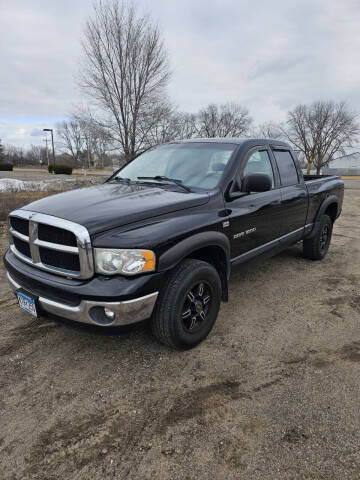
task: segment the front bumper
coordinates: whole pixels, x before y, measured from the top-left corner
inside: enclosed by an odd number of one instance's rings
[[[102,326],[114,326],[127,325],[147,319],[151,316],[158,295],[158,291],[153,293],[139,298],[118,302],[101,302],[86,300],[81,300],[80,304],[76,306],[66,305],[41,296],[37,299],[42,312],[43,312],[77,322]],[[15,281],[7,271],[7,278],[14,292],[23,287]],[[104,309],[107,309],[114,313],[114,317],[107,317]]]
[[[14,292],[21,288],[37,296],[40,315],[58,317],[82,323],[103,326],[119,326],[133,324],[150,318],[154,308],[163,279],[162,274],[156,273],[135,277],[128,278],[117,276],[109,278],[101,276],[96,276],[88,281],[80,281],[76,279],[65,279],[39,270],[22,262],[14,256],[9,250],[5,255],[4,260],[7,273],[7,278]],[[105,310],[113,312],[113,317],[106,315]]]

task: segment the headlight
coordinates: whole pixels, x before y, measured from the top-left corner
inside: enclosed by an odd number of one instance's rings
[[[95,268],[97,273],[108,275],[122,274],[125,275],[134,275],[143,272],[155,271],[155,253],[149,250],[116,249],[98,248],[94,248],[95,258]]]

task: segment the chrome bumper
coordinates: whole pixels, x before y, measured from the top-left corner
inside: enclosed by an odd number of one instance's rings
[[[37,299],[42,310],[50,314],[67,319],[82,323],[104,326],[114,326],[127,325],[141,321],[150,318],[159,292],[155,292],[145,296],[130,300],[118,302],[99,302],[87,300],[82,300],[79,305],[75,306],[68,305],[51,300],[41,296]],[[13,290],[15,291],[22,287],[7,273],[7,278]],[[114,318],[107,318],[104,312],[105,308],[114,312]]]

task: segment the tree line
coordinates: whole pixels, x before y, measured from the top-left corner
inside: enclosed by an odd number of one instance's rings
[[[288,112],[286,121],[278,124],[271,121],[255,127],[247,107],[238,103],[210,104],[195,113],[180,112],[167,96],[167,88],[172,74],[168,55],[159,26],[148,16],[140,14],[132,3],[120,2],[116,0],[102,0],[97,3],[85,26],[82,42],[83,55],[79,75],[79,85],[84,97],[88,99],[86,107],[78,108],[67,119],[57,125],[57,150],[76,166],[107,166],[115,158],[128,162],[140,153],[156,145],[178,139],[194,138],[255,136],[260,138],[273,138],[290,142],[309,171],[314,168],[318,172],[335,156],[341,154],[356,141],[359,134],[358,116],[343,103],[330,100],[297,105]],[[36,147],[32,146],[28,154],[39,159],[45,149],[35,152]]]
[[[79,111],[66,120],[58,124],[57,129],[58,144],[72,159],[77,164],[85,163],[89,167],[94,165],[105,166],[110,152],[121,151],[124,162],[128,161],[143,151],[153,146],[179,139],[232,136],[233,137],[246,136],[249,132],[252,120],[247,109],[234,103],[220,105],[211,104],[195,114],[177,111],[169,106],[163,113],[161,121],[153,122],[152,127],[148,129],[141,142],[131,140],[131,144],[137,146],[130,152],[126,153],[119,140],[106,126],[87,111]],[[84,159],[82,155],[85,150],[87,158]]]

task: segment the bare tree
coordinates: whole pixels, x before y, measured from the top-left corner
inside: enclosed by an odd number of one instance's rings
[[[150,104],[148,109],[143,112],[139,123],[138,134],[138,140],[142,148],[138,150],[144,150],[156,145],[173,140],[172,118],[174,114],[173,108],[167,100],[156,99],[154,103]]]
[[[95,165],[103,167],[107,159],[107,152],[113,150],[112,145],[112,140],[110,135],[104,127],[95,120],[88,109],[79,108],[76,113],[72,114],[71,118],[60,123],[57,127],[58,136],[61,140],[60,146],[62,147],[63,152],[69,155],[75,161],[75,165],[83,164],[87,164],[89,168]]]
[[[196,115],[182,112],[178,112],[174,110],[166,103],[163,107],[158,110],[158,116],[153,123],[152,127],[146,132],[146,142],[149,147],[176,140],[191,138],[196,134]]]
[[[17,147],[13,145],[6,145],[6,156],[10,161],[13,165],[20,165],[24,163],[24,153],[22,148],[21,147]]]
[[[285,137],[282,131],[280,126],[273,122],[269,121],[270,122],[265,122],[259,125],[253,129],[251,133],[253,137],[262,138],[280,140]]]
[[[337,103],[332,101],[318,101],[308,105],[299,105],[289,112],[287,122],[285,126],[282,130],[287,139],[293,144],[294,148],[300,152],[306,159],[307,163],[307,173],[310,173],[312,166],[316,168],[318,174],[321,168],[329,163],[337,152],[344,153],[344,148],[352,146],[352,142],[358,135],[360,130],[357,121],[357,116],[348,110],[344,102]]]
[[[84,138],[80,122],[76,118],[72,118],[69,120],[65,120],[57,125],[57,134],[60,139],[60,147],[73,158],[77,164],[80,160],[81,151],[84,147]]]
[[[46,148],[35,145],[32,144],[29,149],[26,153],[26,159],[28,163],[33,164],[37,164],[46,163],[47,155]]]
[[[84,90],[98,105],[109,118],[105,123],[114,140],[119,143],[125,157],[129,160],[145,147],[146,141],[144,134],[149,119],[153,119],[152,113],[156,108],[170,77],[168,58],[158,26],[154,25],[147,16],[139,16],[132,4],[120,4],[115,0],[100,0],[94,8],[94,14],[87,22],[83,40],[84,61],[81,71],[81,84]]]
[[[202,137],[237,137],[245,134],[249,129],[252,120],[247,109],[235,103],[228,103],[219,106],[215,104],[210,104],[205,108],[199,111],[197,115],[197,134]]]
[[[194,114],[183,112],[178,112],[173,115],[173,119],[172,119],[174,127],[174,139],[188,139],[193,138],[196,134],[196,115]]]
[[[5,160],[5,156],[4,149],[1,139],[0,140],[0,162],[3,162]]]
[[[94,123],[92,131],[93,145],[94,156],[96,160],[96,166],[103,168],[109,161],[108,155],[110,151],[113,151],[111,138],[106,130],[100,126]]]
[[[84,143],[84,147],[86,151],[87,160],[89,168],[94,165],[103,167],[106,162],[108,152],[113,151],[114,149],[112,136],[105,127],[97,120],[94,117],[89,109],[79,109],[77,113],[74,116],[75,121],[77,121],[79,125]]]

